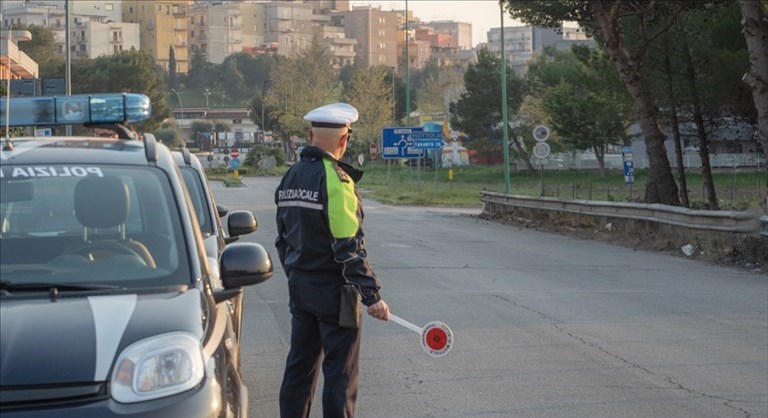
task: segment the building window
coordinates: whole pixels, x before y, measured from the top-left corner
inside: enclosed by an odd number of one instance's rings
[[[109,3],[105,4],[105,10],[110,11],[112,11],[114,8],[113,4]]]
[[[232,122],[234,124],[242,124],[242,119],[233,119]]]
[[[194,30],[190,32],[190,37],[194,39],[195,37],[195,32]]]

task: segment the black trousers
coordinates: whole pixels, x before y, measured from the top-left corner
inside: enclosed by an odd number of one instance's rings
[[[312,401],[321,366],[324,380],[322,402],[324,418],[353,418],[358,388],[359,360],[361,329],[352,329],[339,327],[338,320],[340,284],[295,284],[289,282],[292,321],[291,342],[280,392],[280,410],[281,418],[304,418],[309,416]]]

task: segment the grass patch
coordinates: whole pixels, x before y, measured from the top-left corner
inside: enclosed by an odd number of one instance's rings
[[[394,163],[388,164],[379,161],[364,167],[366,173],[359,186],[367,196],[392,204],[472,206],[482,205],[481,191],[506,192],[503,166],[470,166],[454,168],[453,178],[449,180],[449,169],[423,168],[419,169]],[[577,171],[547,171],[533,175],[526,172],[511,172],[509,193],[521,195],[558,197],[564,199],[575,199],[609,201],[642,202],[644,195],[647,170],[635,170],[634,185],[625,185],[622,171],[610,170],[602,178],[597,171],[582,170]],[[766,211],[765,202],[767,192],[764,169],[735,170],[719,171],[713,174],[716,191],[722,209],[742,210],[754,206],[761,206]],[[706,200],[702,174],[692,171],[686,173],[689,197],[692,207],[701,207]]]

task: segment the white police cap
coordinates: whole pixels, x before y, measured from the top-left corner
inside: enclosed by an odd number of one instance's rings
[[[338,128],[345,127],[349,128],[351,123],[358,121],[358,111],[351,105],[344,103],[334,103],[319,107],[307,113],[304,117],[305,120],[311,123],[312,127]]]

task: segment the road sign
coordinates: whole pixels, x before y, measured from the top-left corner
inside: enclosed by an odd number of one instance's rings
[[[430,132],[422,131],[420,132],[414,132],[411,137],[412,138],[413,146],[420,149],[438,149],[448,144],[443,140],[442,132]]]
[[[236,148],[232,148],[230,152],[230,156],[234,159],[237,159],[239,156],[239,150]]]
[[[230,161],[230,165],[231,169],[238,169],[240,166],[240,160],[236,158],[234,158]]]
[[[624,146],[622,150],[625,184],[629,185],[634,183],[634,177],[632,147],[630,146]]]
[[[412,133],[411,137],[413,146],[418,149],[441,149],[445,144],[442,139],[442,132],[423,132],[416,132]]]
[[[633,184],[634,180],[633,171],[633,161],[631,160],[625,160],[624,163],[624,172],[625,184]]]
[[[545,141],[549,138],[550,132],[549,133],[549,128],[543,125],[539,125],[534,128],[533,132],[533,136],[535,140],[541,142]]]
[[[364,157],[363,153],[359,153],[357,157],[358,165],[361,166],[364,164]]]
[[[372,143],[369,145],[369,149],[370,157],[372,160],[375,159],[378,154],[378,145],[377,147],[376,143]]]
[[[539,142],[534,145],[533,152],[534,156],[542,160],[546,158],[547,158],[550,153],[550,146],[545,142]]]
[[[397,127],[399,128],[386,128],[382,129],[382,158],[387,159],[412,158],[421,158],[423,151],[414,147],[412,142],[411,135],[415,132],[422,132],[424,128]]]

